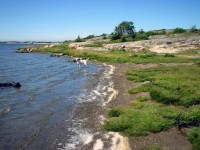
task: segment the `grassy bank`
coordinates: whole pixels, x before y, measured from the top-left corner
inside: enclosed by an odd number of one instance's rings
[[[127,73],[127,78],[134,82],[141,82],[150,81],[138,87],[130,89],[129,92],[130,94],[134,94],[142,92],[149,92],[150,97],[146,96],[142,96],[130,103],[130,108],[113,108],[109,110],[108,115],[110,119],[104,123],[104,129],[111,131],[115,131],[123,133],[129,136],[142,136],[147,135],[151,132],[154,133],[166,130],[173,127],[176,127],[180,130],[186,127],[190,129],[188,133],[188,138],[193,145],[193,149],[198,150],[200,149],[199,136],[200,138],[200,130],[199,126],[200,122],[200,91],[199,93],[200,85],[200,80],[198,76],[200,72],[200,67],[197,63],[193,65],[167,66],[159,65],[161,66],[145,69],[138,69],[134,68]]]
[[[46,52],[55,53],[61,53],[64,55],[66,55],[76,57],[85,57],[90,58],[90,60],[98,61],[102,62],[115,63],[134,63],[138,64],[143,63],[181,63],[196,62],[200,62],[200,58],[195,58],[195,59],[183,57],[178,57],[172,54],[165,54],[161,55],[148,51],[135,52],[129,51],[116,50],[104,51],[86,50],[82,50],[70,49],[67,44],[64,44],[60,45],[49,48],[40,47],[33,51],[37,52],[48,53]]]
[[[150,81],[150,83],[137,88],[131,89],[128,92],[133,94],[139,92],[146,91],[150,92],[151,97],[155,100],[164,104],[171,104],[180,105],[188,107],[192,105],[200,104],[200,81],[199,77],[200,71],[200,66],[195,64],[196,65],[176,66],[167,66],[163,67],[162,65],[158,67],[146,69],[133,69],[127,73],[128,79],[135,82],[139,82]]]

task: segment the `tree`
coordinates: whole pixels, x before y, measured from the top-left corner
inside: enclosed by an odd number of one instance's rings
[[[135,36],[135,30],[134,23],[132,22],[124,21],[119,24],[119,25],[115,27],[115,30],[113,34],[112,35],[111,39],[116,40],[114,39],[119,39],[123,37],[130,37],[134,38]]]
[[[190,32],[196,32],[197,30],[197,29],[196,25],[193,25],[190,30]]]
[[[83,42],[84,40],[85,39],[81,39],[79,35],[75,41],[76,42]]]
[[[139,31],[140,34],[143,34],[144,32],[143,28],[142,30],[141,28]]]

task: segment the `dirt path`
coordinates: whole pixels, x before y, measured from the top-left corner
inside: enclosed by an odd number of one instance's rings
[[[186,136],[185,136],[179,131],[175,128],[172,128],[167,131],[154,134],[152,133],[147,136],[135,137],[129,137],[128,139],[130,148],[134,150],[142,150],[144,149],[151,144],[156,144],[160,145],[163,149],[178,150],[192,150],[192,146],[190,142],[188,141]],[[111,107],[119,106],[126,107],[130,107],[129,102],[133,101],[139,96],[142,94],[146,94],[145,93],[135,94],[129,94],[128,91],[129,89],[137,86],[141,84],[137,83],[134,83],[126,79],[125,74],[126,72],[132,68],[147,68],[157,66],[157,64],[116,64],[115,67],[115,71],[113,77],[114,83],[114,87],[118,92],[118,93],[117,97],[110,102],[108,106]],[[168,65],[166,66],[173,65],[181,65],[179,64],[160,64],[163,65]],[[186,65],[190,65],[192,64],[188,64]]]

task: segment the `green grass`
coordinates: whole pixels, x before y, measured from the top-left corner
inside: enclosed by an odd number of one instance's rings
[[[142,102],[149,100],[149,97],[147,96],[140,96],[139,98],[138,96],[136,100]]]
[[[157,132],[168,129],[170,127],[174,124],[174,121],[165,118],[160,115],[159,116],[160,107],[162,106],[158,105],[148,105],[144,104],[143,107],[138,108],[137,106],[133,106],[133,108],[125,109],[122,111],[125,113],[123,113],[117,117],[113,117],[109,119],[111,120],[105,122],[104,127],[105,129],[109,131],[122,132],[130,136],[139,136],[146,135],[150,132]],[[113,109],[109,110],[112,111],[112,110]]]
[[[154,144],[156,143],[152,144],[151,144],[147,146],[144,150],[163,150],[159,144]]]
[[[114,116],[109,115],[109,120],[107,120],[103,126],[105,130],[110,131],[120,132],[126,135],[131,136],[141,136],[148,135],[150,132],[154,133],[166,130],[172,127],[177,127],[179,130],[183,127],[197,127],[190,130],[188,134],[188,138],[193,145],[193,150],[199,150],[200,140],[200,130],[199,126],[200,122],[200,91],[199,93],[200,85],[200,81],[199,77],[200,71],[200,65],[196,64],[192,65],[166,66],[161,65],[157,67],[154,67],[146,69],[139,69],[135,68],[131,70],[127,73],[127,78],[134,82],[140,82],[151,81],[148,83],[143,85],[129,90],[129,93],[133,94],[143,92],[149,92],[151,97],[151,101],[147,103],[148,97],[143,96],[139,97],[134,101],[130,103],[130,108],[114,108],[108,111],[119,110],[121,111]],[[150,146],[145,149],[160,149],[160,147]]]
[[[104,43],[105,44],[109,42],[93,42],[93,43],[85,45],[85,47],[102,47]]]
[[[109,120],[105,122],[104,127],[107,131],[110,131],[121,132],[129,136],[140,136],[147,135],[151,132],[154,133],[166,130],[172,127],[173,126],[180,126],[178,127],[187,126],[191,126],[189,125],[195,126],[199,124],[200,122],[200,105],[191,106],[189,109],[179,106],[173,106],[171,105],[169,106],[157,103],[146,104],[139,101],[140,105],[139,107],[138,103],[138,101],[136,105],[132,105],[132,108],[114,108],[110,109],[108,113],[112,113],[114,111],[116,115],[109,115],[110,119]],[[115,112],[117,111],[118,113]]]
[[[153,68],[145,69],[134,69],[127,73],[127,75],[128,79],[135,82],[139,82],[150,81],[150,83],[148,84],[143,85],[139,87],[135,88],[129,90],[129,93],[138,93],[142,91],[149,92],[152,98],[153,99],[165,104],[173,104],[187,106],[187,107],[192,105],[199,104],[200,102],[200,81],[199,77],[200,71],[200,66],[196,65],[191,65],[189,66],[164,66],[166,67],[161,66]]]
[[[191,50],[188,50],[179,52],[179,54],[193,55],[195,55],[199,54],[200,56],[200,49],[196,50],[197,49],[193,50],[195,49]]]
[[[68,51],[69,50],[68,46],[63,44],[61,45],[57,45],[53,47],[49,48],[47,48],[41,47],[36,50],[36,52],[40,52],[45,53],[45,52],[52,53],[61,53],[65,54],[67,50]]]
[[[136,52],[117,50],[104,51],[84,50],[77,50],[68,48],[68,45],[66,44],[61,44],[63,45],[59,45],[49,48],[45,48],[41,47],[37,48],[36,52],[49,53],[62,53],[62,54],[71,56],[76,57],[87,57],[91,59],[89,60],[101,61],[99,62],[118,63],[134,63],[138,64],[143,63],[181,63],[196,62],[200,61],[200,58],[193,59],[191,58],[177,57],[173,55],[167,54],[163,55],[159,55],[155,53],[148,51]],[[94,46],[92,47],[99,46],[100,46],[104,43],[102,42],[97,42],[95,43],[87,46]]]
[[[190,130],[188,134],[188,138],[189,140],[193,145],[193,150],[200,150],[200,127],[191,129]]]
[[[94,60],[102,62],[119,63],[137,63],[135,64],[144,63],[182,63],[193,62],[199,60],[200,60],[200,58],[198,59],[192,59],[180,57],[167,57],[163,55],[158,55],[154,53],[146,51],[140,52],[129,52],[120,50],[104,51],[85,50],[70,50],[66,52],[68,53],[68,55],[76,57],[87,57],[91,59],[89,60]]]

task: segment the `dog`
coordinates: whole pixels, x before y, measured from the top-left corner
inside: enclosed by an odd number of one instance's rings
[[[75,59],[77,63],[77,64],[79,68],[81,64],[84,64],[85,67],[87,67],[87,60],[88,62],[89,58],[75,58]]]

